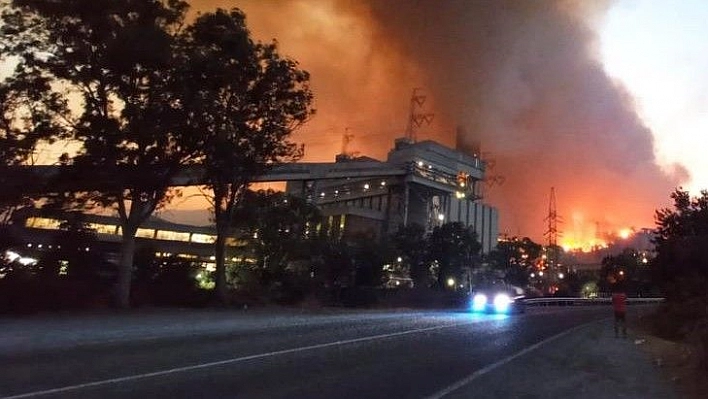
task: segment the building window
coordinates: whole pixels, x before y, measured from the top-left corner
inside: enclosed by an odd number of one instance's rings
[[[153,239],[155,236],[155,230],[153,229],[142,228],[138,228],[136,232],[136,237]]]
[[[94,230],[97,233],[102,234],[115,235],[117,232],[117,226],[115,225],[106,224],[98,223],[89,223],[88,225],[90,229]]]
[[[190,233],[186,232],[181,232],[165,230],[158,230],[156,234],[156,239],[162,240],[179,241],[189,241],[189,237]]]
[[[25,225],[26,227],[31,228],[43,229],[58,230],[62,222],[57,219],[38,217],[31,217],[26,220]]]
[[[200,243],[209,244],[213,243],[217,240],[215,235],[206,234],[194,233],[191,236],[191,241],[196,243]]]

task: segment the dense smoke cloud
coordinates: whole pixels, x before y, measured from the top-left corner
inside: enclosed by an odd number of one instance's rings
[[[547,1],[381,0],[206,1],[192,0],[196,10],[238,6],[245,11],[254,36],[260,40],[277,39],[283,53],[299,61],[311,73],[318,115],[295,138],[305,142],[307,160],[332,160],[346,129],[355,136],[347,150],[382,158],[407,125],[409,98],[414,87],[422,87],[427,95],[426,111],[435,113],[435,122],[418,133],[419,139],[433,139],[453,146],[456,126],[464,126],[467,144],[481,143],[481,150],[494,166],[490,174],[503,176],[505,183],[488,188],[486,201],[500,208],[502,232],[542,240],[551,187],[555,187],[558,213],[566,220],[559,226],[567,239],[583,240],[625,227],[653,227],[653,210],[665,204],[671,190],[687,177],[680,167],[669,176],[655,164],[652,134],[637,116],[631,97],[605,74],[597,55],[597,40],[593,25],[600,21],[609,4],[598,2]]]

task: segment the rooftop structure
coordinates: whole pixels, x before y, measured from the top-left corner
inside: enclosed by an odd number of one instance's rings
[[[337,171],[352,170],[351,176],[321,180],[292,180],[288,182],[286,190],[291,194],[304,197],[316,204],[327,218],[327,227],[331,234],[346,236],[362,234],[377,238],[396,231],[399,227],[415,223],[424,227],[429,231],[445,222],[460,222],[467,226],[473,226],[482,245],[482,253],[488,253],[496,244],[498,229],[498,210],[482,202],[485,163],[478,157],[468,155],[432,141],[413,142],[406,138],[396,140],[394,148],[389,152],[386,162],[369,159],[337,156]],[[357,176],[354,172],[363,166],[382,171],[381,175]]]

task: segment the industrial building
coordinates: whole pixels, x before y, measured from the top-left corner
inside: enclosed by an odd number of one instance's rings
[[[482,202],[485,165],[479,157],[454,150],[433,141],[416,142],[408,138],[397,139],[385,162],[366,157],[356,157],[339,154],[334,163],[299,163],[283,165],[258,178],[261,181],[287,181],[286,190],[289,194],[301,196],[316,204],[325,217],[324,227],[330,235],[345,238],[363,234],[375,239],[394,233],[399,227],[416,223],[431,231],[436,226],[449,222],[460,222],[466,226],[473,226],[484,253],[491,251],[496,245],[498,233],[498,213],[496,209]],[[164,254],[182,254],[202,258],[211,256],[215,233],[214,228],[183,225],[152,218],[137,230],[138,246],[149,245]],[[66,216],[26,210],[14,215],[13,233],[20,241],[46,248]],[[115,248],[120,240],[120,227],[116,217],[97,215],[84,215],[84,220],[97,234],[98,242]],[[200,184],[194,173],[187,169],[176,185]],[[229,242],[229,246],[237,246],[236,242]]]
[[[394,148],[389,152],[386,162],[366,157],[354,157],[343,154],[338,155],[335,163],[339,172],[348,171],[347,176],[327,179],[288,180],[286,191],[291,194],[304,197],[316,204],[327,220],[326,227],[333,234],[345,237],[362,234],[377,238],[395,232],[399,227],[415,223],[430,231],[436,226],[449,222],[460,222],[467,226],[472,226],[476,232],[484,253],[491,251],[496,245],[499,230],[497,209],[482,202],[485,168],[485,164],[479,157],[454,150],[433,141],[416,142],[406,138],[396,139]],[[372,176],[371,170],[383,171],[380,176]]]

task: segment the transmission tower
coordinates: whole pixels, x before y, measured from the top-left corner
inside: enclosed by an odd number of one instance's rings
[[[548,214],[545,219],[547,222],[547,229],[544,234],[547,238],[547,264],[549,268],[554,269],[558,263],[558,237],[563,235],[558,229],[558,224],[562,222],[562,218],[558,216],[556,208],[556,200],[554,187],[551,187],[550,197],[548,209]]]
[[[434,115],[433,113],[423,113],[423,106],[427,98],[425,95],[421,94],[421,88],[414,88],[413,91],[410,102],[410,110],[408,124],[406,130],[406,138],[412,142],[416,142],[417,138],[416,133],[417,129],[424,125],[431,125]]]
[[[547,244],[549,247],[553,247],[557,246],[558,232],[558,227],[559,218],[557,214],[556,205],[555,189],[551,186],[550,199],[548,209],[548,214],[545,219],[547,222],[547,229],[544,234],[547,238]]]

